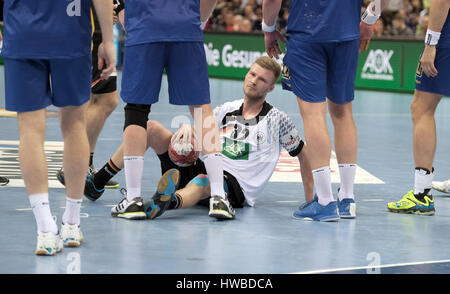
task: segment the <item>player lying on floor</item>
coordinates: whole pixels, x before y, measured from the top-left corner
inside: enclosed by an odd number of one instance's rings
[[[290,155],[298,157],[302,172],[301,173],[306,201],[313,201],[313,179],[307,153],[307,148],[290,118],[284,113],[265,101],[266,95],[273,90],[280,74],[280,65],[268,57],[259,57],[245,76],[243,99],[225,103],[214,110],[215,119],[219,127],[223,150],[222,150],[225,187],[232,207],[225,207],[209,211],[211,216],[220,219],[233,219],[235,214],[228,211],[246,205],[253,206],[256,200],[262,193],[263,188],[270,178],[277,164],[282,148],[286,149]],[[163,175],[159,182],[157,191],[152,200],[146,203],[145,208],[146,217],[152,219],[159,216],[167,209],[191,207],[205,199],[210,198],[209,182],[203,162],[199,159],[189,166],[181,167],[174,163],[174,156],[169,156],[168,150],[177,144],[188,144],[192,150],[194,132],[190,125],[184,125],[174,134],[157,121],[148,121],[147,130],[147,146],[156,152],[160,160]],[[104,184],[123,168],[123,146],[120,146],[114,155],[86,186],[85,192],[87,197],[92,200],[98,199],[104,191]],[[131,208],[129,212],[112,216],[127,218],[134,218],[136,212]]]

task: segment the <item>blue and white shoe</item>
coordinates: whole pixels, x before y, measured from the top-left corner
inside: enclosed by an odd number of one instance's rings
[[[293,216],[295,219],[306,220],[321,221],[323,222],[336,221],[340,218],[336,201],[331,201],[328,205],[324,206],[320,205],[317,198],[315,196],[314,200],[303,205],[298,210],[294,212]]]
[[[341,218],[344,218],[351,219],[356,217],[356,204],[354,200],[354,199],[349,198],[345,198],[341,201],[339,201],[339,198],[337,203],[339,210],[339,214]]]

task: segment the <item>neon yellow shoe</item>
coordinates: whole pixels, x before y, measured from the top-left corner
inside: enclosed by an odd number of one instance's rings
[[[386,205],[389,211],[397,213],[415,214],[426,215],[434,215],[435,211],[434,205],[434,201],[431,195],[424,196],[424,202],[418,200],[415,196],[413,191],[411,189],[399,202],[391,202]]]

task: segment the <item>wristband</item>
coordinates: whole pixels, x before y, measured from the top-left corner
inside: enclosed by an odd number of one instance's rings
[[[437,45],[441,34],[440,32],[436,32],[429,29],[427,29],[425,40],[425,44],[430,45],[428,46],[433,46]]]
[[[262,30],[265,32],[271,32],[275,31],[276,25],[276,20],[272,26],[269,26],[265,24],[264,19],[262,22]]]
[[[362,21],[369,25],[373,25],[378,19],[381,16],[379,15],[375,15],[372,11],[373,3],[375,2],[371,2],[364,13],[361,18]]]

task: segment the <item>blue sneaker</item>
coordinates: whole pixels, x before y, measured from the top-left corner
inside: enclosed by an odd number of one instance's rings
[[[320,205],[316,196],[313,201],[307,203],[301,206],[300,209],[294,212],[293,217],[297,219],[304,220],[310,220],[327,222],[328,221],[337,221],[340,217],[338,211],[337,202],[335,201],[330,202],[328,205],[324,206]]]
[[[180,172],[176,169],[170,169],[160,178],[157,189],[151,201],[147,201],[144,206],[144,210],[147,216],[147,219],[153,219],[163,214],[164,211],[168,209],[171,201],[176,196],[174,195],[178,187],[180,179]]]
[[[340,202],[338,198],[337,204],[339,209],[339,214],[341,218],[344,218],[351,219],[356,217],[356,204],[354,200],[354,199],[349,198],[345,198],[341,201]]]

